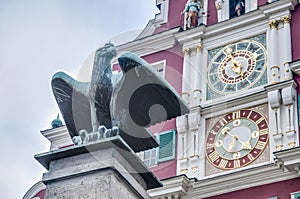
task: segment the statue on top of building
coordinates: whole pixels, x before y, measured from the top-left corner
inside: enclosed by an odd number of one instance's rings
[[[236,3],[235,7],[235,11],[237,16],[241,16],[243,13],[245,6],[245,5],[243,1],[244,0],[238,0]]]
[[[183,12],[182,10],[182,14],[186,13],[185,22],[185,28],[188,29],[199,26],[198,25],[198,20],[199,12],[202,7],[202,5],[200,1],[198,0],[188,0],[188,1],[184,10]]]

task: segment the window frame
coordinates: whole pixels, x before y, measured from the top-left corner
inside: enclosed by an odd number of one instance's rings
[[[157,147],[155,148],[154,148],[147,150],[143,152],[143,162],[149,167],[157,166],[158,163],[157,159],[158,161],[158,147]],[[146,163],[145,161],[147,161],[146,157],[145,159],[145,153],[147,153],[147,152],[151,153],[148,155],[150,156],[149,159],[149,164]],[[155,152],[155,154],[154,159],[155,157],[154,162],[154,164],[150,164],[151,163],[151,159],[153,159],[153,157],[151,157],[151,155],[154,150]]]
[[[154,69],[156,71],[160,74],[161,74],[164,79],[165,77],[166,62],[166,60],[162,60],[155,62],[151,63],[151,65]],[[158,69],[162,69],[163,70],[162,73],[158,71]]]
[[[171,155],[167,157],[160,158],[159,155],[160,157],[160,153],[161,149],[160,151],[161,143],[158,150],[158,157],[157,162],[160,163],[168,161],[175,159],[176,155],[176,129],[172,129],[172,130],[167,131],[160,133],[159,132],[158,139],[160,143],[161,136],[166,134],[168,133],[172,133],[172,155]]]
[[[291,199],[296,199],[300,198],[300,191],[296,192],[289,194],[291,195]]]

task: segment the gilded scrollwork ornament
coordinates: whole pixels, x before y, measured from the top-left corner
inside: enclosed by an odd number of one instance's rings
[[[290,15],[286,15],[286,16],[281,17],[281,22],[284,24],[289,24],[291,20],[291,16]]]
[[[269,23],[270,29],[277,29],[278,25],[278,21],[276,20],[271,20]]]
[[[187,49],[183,49],[183,53],[185,56],[189,56],[191,52],[191,49],[189,48],[185,48]]]
[[[202,44],[199,44],[194,47],[195,48],[197,52],[201,52],[203,48]]]

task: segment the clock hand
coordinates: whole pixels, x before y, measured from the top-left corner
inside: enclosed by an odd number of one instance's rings
[[[231,152],[235,145],[235,140],[234,138],[230,144],[229,144],[228,148],[229,152]]]
[[[228,134],[229,135],[233,138],[232,142],[230,143],[228,148],[230,152],[232,150],[235,145],[235,140],[236,140],[242,144],[242,149],[252,149],[250,142],[248,141],[245,142],[239,139],[237,135],[234,135],[229,132],[230,128],[228,126],[226,129],[225,127],[222,131],[223,136],[224,135]]]
[[[232,60],[232,63],[230,67],[231,67],[232,71],[238,74],[243,78],[244,76],[243,72],[241,71],[242,65],[243,64],[239,61],[235,60],[235,57],[233,55],[233,50],[232,48],[228,48],[227,46],[226,53]]]
[[[248,141],[245,142],[238,140],[242,145],[242,149],[247,149],[251,150],[252,148],[250,142]]]
[[[234,58],[231,65],[231,68],[234,72],[238,74],[239,74],[243,79],[244,75],[242,71],[241,72],[242,64],[240,61],[236,61]]]

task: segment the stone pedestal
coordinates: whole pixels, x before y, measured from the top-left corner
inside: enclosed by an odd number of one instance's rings
[[[46,194],[45,198],[50,199],[54,198],[58,199],[62,198],[67,199],[80,198],[123,199],[150,198],[146,190],[153,188],[160,187],[161,183],[136,155],[124,141],[118,135],[117,137],[77,146],[73,146],[46,153],[36,155],[35,158],[49,171],[43,175],[43,182],[46,186]]]

